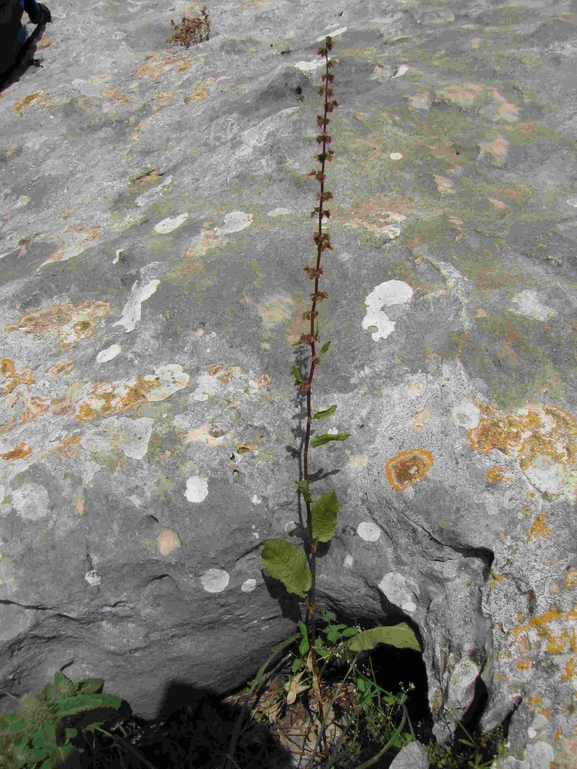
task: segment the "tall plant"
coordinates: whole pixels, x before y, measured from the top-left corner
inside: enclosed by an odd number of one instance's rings
[[[328,132],[329,115],[339,104],[332,98],[334,77],[331,71],[335,62],[328,57],[334,43],[329,35],[316,53],[325,58],[325,70],[321,77],[323,83],[316,91],[325,97],[323,115],[317,115],[317,126],[321,129],[316,139],[322,150],[314,157],[321,166],[310,171],[308,175],[319,183],[320,189],[316,195],[318,202],[311,213],[311,218],[317,218],[317,227],[313,237],[316,248],[316,260],[314,266],[303,267],[308,277],[313,282],[310,309],[303,313],[303,318],[309,321],[309,331],[300,336],[300,344],[309,346],[308,372],[304,378],[296,364],[292,368],[295,385],[306,397],[306,426],[302,447],[302,478],[296,481],[306,509],[306,528],[305,551],[284,539],[273,539],[265,541],[261,556],[266,572],[283,583],[288,591],[306,600],[307,604],[308,643],[310,647],[308,664],[314,679],[318,679],[315,636],[316,553],[319,542],[330,542],[335,532],[339,505],[336,492],[331,489],[315,500],[309,488],[309,449],[320,447],[332,441],[345,441],[351,433],[323,434],[312,438],[313,420],[323,421],[336,413],[336,404],[313,413],[312,400],[312,385],[315,372],[331,344],[329,340],[320,346],[317,306],[330,295],[318,287],[323,274],[322,257],[324,252],[332,249],[329,233],[323,231],[323,221],[330,218],[330,212],[324,205],[334,197],[325,187],[326,177],[326,164],[334,159],[334,151],[328,148],[333,139]]]

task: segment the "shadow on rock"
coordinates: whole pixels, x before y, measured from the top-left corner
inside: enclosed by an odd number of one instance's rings
[[[14,64],[4,75],[0,76],[0,92],[2,92],[21,79],[21,78],[31,66],[38,67],[42,67],[41,60],[34,58],[37,48],[38,43],[43,34],[46,24],[40,24],[26,40],[21,47]]]

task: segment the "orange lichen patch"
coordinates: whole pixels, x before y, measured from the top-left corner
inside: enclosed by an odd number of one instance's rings
[[[259,377],[255,378],[254,382],[255,381],[259,390],[265,389],[271,382],[271,378],[268,374],[264,374]]]
[[[394,489],[399,491],[403,491],[409,486],[421,481],[428,473],[434,464],[433,458],[430,452],[419,448],[401,452],[390,460],[385,466],[386,471],[389,482]]]
[[[92,384],[89,392],[85,399],[77,404],[75,416],[79,421],[90,422],[96,419],[123,413],[148,400],[151,391],[162,386],[161,380],[153,375],[152,376],[138,377],[130,382],[110,383],[103,382]]]
[[[204,443],[210,447],[226,447],[226,445],[232,443],[234,437],[232,432],[227,433],[219,436],[214,436],[210,433],[212,428],[207,424],[205,424],[200,427],[192,430],[185,435],[185,441],[189,443]]]
[[[76,305],[69,303],[62,303],[40,310],[31,311],[22,316],[17,323],[5,327],[5,331],[9,332],[20,330],[29,335],[41,335],[56,332],[60,339],[59,346],[66,349],[76,346],[82,339],[91,335],[96,325],[96,319],[106,317],[110,312],[111,308],[108,302],[97,300],[89,300]]]
[[[82,437],[78,435],[70,435],[65,438],[60,445],[50,449],[49,453],[57,456],[61,458],[71,458],[79,455],[79,446]]]
[[[577,422],[568,412],[550,405],[531,404],[526,408],[513,412],[499,413],[496,408],[481,405],[482,417],[477,427],[469,431],[469,439],[473,450],[486,454],[495,449],[515,458],[531,482],[542,492],[556,497],[565,494],[577,501]]]
[[[527,535],[527,542],[540,537],[545,540],[553,534],[552,529],[551,529],[545,525],[546,516],[542,513],[537,515]]]
[[[496,117],[509,123],[516,122],[519,120],[519,107],[515,104],[506,100],[495,88],[489,88],[490,95],[497,105],[497,112]]]
[[[480,149],[479,158],[480,160],[486,154],[493,156],[496,160],[500,161],[504,160],[507,154],[507,150],[509,145],[509,141],[503,137],[499,136],[492,140],[484,143],[479,144]]]
[[[460,83],[458,84],[452,84],[436,91],[437,96],[442,100],[456,104],[461,107],[471,107],[476,103],[485,92],[485,86],[473,83]]]
[[[6,382],[3,395],[7,395],[12,392],[15,388],[22,384],[29,386],[33,384],[32,373],[32,368],[29,366],[25,366],[20,373],[17,372],[14,363],[9,359],[3,359],[0,363],[0,377],[4,378]]]
[[[111,101],[113,105],[116,105],[130,103],[133,101],[133,97],[128,97],[121,94],[114,88],[110,88],[101,92],[100,95],[101,97]]]
[[[436,184],[439,194],[455,194],[453,182],[449,179],[440,175],[433,175],[434,180]]]
[[[85,509],[85,498],[83,497],[79,497],[74,503],[74,507],[76,514],[80,517],[84,515]]]
[[[568,570],[565,572],[564,585],[564,589],[568,590],[572,589],[577,586],[577,570]]]
[[[457,241],[461,240],[463,236],[463,230],[462,226],[463,222],[458,216],[448,215],[448,219],[451,223],[451,229],[457,232],[457,235],[455,239]]]
[[[501,482],[504,478],[504,468],[501,466],[495,466],[487,472],[486,478],[486,482],[491,483]]]
[[[181,546],[181,542],[176,532],[170,529],[165,529],[157,538],[157,545],[159,553],[164,556],[168,555],[173,551]]]
[[[52,367],[49,371],[53,376],[68,375],[73,371],[75,367],[75,363],[73,358],[69,358],[64,360]]]
[[[80,233],[84,233],[84,237],[82,239],[82,243],[89,242],[95,240],[99,240],[102,235],[102,229],[99,225],[91,229],[84,225],[75,225],[73,226],[69,226],[65,231],[72,231]]]
[[[34,104],[38,104],[39,106],[46,107],[53,106],[54,102],[46,98],[42,98],[42,94],[44,93],[44,89],[39,90],[41,91],[34,92],[20,99],[12,109],[13,112],[18,115],[25,109]]]
[[[150,103],[153,108],[157,107],[159,108],[163,107],[172,99],[176,99],[178,96],[177,92],[173,91],[170,91],[166,93],[157,93]]]
[[[508,204],[504,203],[504,202],[494,198],[488,198],[489,204],[490,202],[492,206],[498,210],[505,210],[509,208]]]
[[[532,666],[532,662],[528,659],[520,659],[517,664],[517,669],[522,671],[529,670]]]
[[[431,418],[433,413],[432,410],[426,407],[419,412],[412,412],[412,428],[419,431],[426,425]]]
[[[529,184],[502,184],[497,186],[496,193],[499,198],[504,197],[514,202],[523,203],[531,196],[533,189]]]
[[[6,461],[14,461],[25,458],[25,457],[30,455],[33,451],[31,447],[24,443],[20,443],[20,444],[10,451],[0,455],[0,459],[1,458]]]

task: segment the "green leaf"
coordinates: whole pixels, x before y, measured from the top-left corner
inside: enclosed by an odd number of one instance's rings
[[[314,502],[311,508],[312,520],[312,532],[314,540],[322,542],[329,542],[333,537],[336,529],[337,517],[339,510],[339,505],[335,491],[331,490]]]
[[[308,629],[306,625],[303,621],[299,620],[298,625],[302,638],[307,638],[308,640]]]
[[[308,638],[302,638],[300,643],[299,646],[299,654],[303,657],[307,654],[310,648],[310,644]]]
[[[313,499],[309,489],[308,481],[304,480],[298,480],[300,481],[295,481],[302,494],[305,501],[309,502]]]
[[[362,693],[366,691],[366,680],[362,678],[357,678],[356,683],[358,691]]]
[[[327,639],[333,644],[338,642],[341,638],[341,633],[337,629],[333,629],[328,633],[327,634]]]
[[[288,591],[304,599],[312,585],[312,577],[305,553],[297,546],[285,540],[279,539],[272,539],[265,541],[261,556],[262,563],[267,572],[274,578],[280,580]]]
[[[314,414],[312,418],[321,420],[325,419],[329,417],[336,412],[337,405],[332,405],[327,409],[318,411]]]
[[[411,628],[404,622],[394,626],[382,626],[361,632],[347,643],[350,650],[354,652],[359,652],[373,649],[380,643],[386,644],[400,648],[406,648],[421,651],[419,643],[416,636]]]
[[[122,703],[122,699],[114,695],[100,694],[83,694],[75,695],[71,697],[63,697],[58,700],[58,715],[61,717],[67,715],[71,715],[104,707],[116,709],[120,708]]]
[[[78,685],[81,692],[89,694],[96,694],[101,692],[104,685],[104,679],[100,678],[88,678],[80,681]]]
[[[74,728],[66,728],[64,729],[65,741],[67,742],[73,739],[78,734],[78,730]]]
[[[310,447],[318,447],[326,444],[331,441],[343,441],[347,439],[352,434],[346,433],[339,433],[337,434],[324,434],[320,436],[313,438],[310,442]]]
[[[343,637],[350,637],[355,636],[360,632],[358,628],[356,627],[346,627],[348,628],[344,629],[342,633]]]
[[[296,658],[293,662],[291,668],[292,673],[294,674],[304,667],[304,663],[302,659]]]
[[[327,612],[322,615],[322,620],[326,622],[330,622],[336,619],[336,615],[331,612]]]
[[[303,380],[299,370],[296,365],[291,366],[291,371],[295,379],[299,384],[304,382],[303,381]]]
[[[320,354],[324,354],[328,351],[331,344],[331,342],[330,341],[326,341],[322,346],[320,350]]]

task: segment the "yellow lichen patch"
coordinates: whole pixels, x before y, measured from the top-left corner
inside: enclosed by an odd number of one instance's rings
[[[50,374],[57,377],[58,376],[63,375],[65,376],[69,374],[73,371],[75,367],[75,363],[73,358],[69,358],[65,360],[60,362],[54,366],[49,370]]]
[[[561,676],[561,681],[567,681],[571,682],[576,675],[577,677],[577,670],[575,666],[575,657],[571,657],[565,664],[565,672]]]
[[[419,431],[426,425],[431,418],[433,413],[432,410],[426,407],[419,412],[412,412],[412,428]]]
[[[135,76],[137,78],[146,78],[151,80],[155,80],[176,65],[181,64],[181,56],[167,56],[163,53],[159,51],[154,51],[147,56],[147,62],[137,69]]]
[[[577,585],[577,570],[568,570],[565,572],[564,585],[564,589],[569,590],[575,588]]]
[[[173,91],[170,91],[166,93],[157,93],[150,103],[153,108],[161,108],[165,106],[172,99],[176,99],[178,96],[177,92]]]
[[[420,481],[426,476],[434,464],[433,458],[430,452],[423,449],[412,449],[400,453],[391,459],[385,466],[386,471],[389,482],[394,489],[398,491],[404,491],[407,487]]]
[[[495,407],[480,406],[484,415],[476,428],[469,431],[469,439],[473,450],[486,454],[495,449],[515,459],[532,484],[542,492],[555,497],[565,494],[577,502],[577,422],[568,412],[550,405],[531,404],[526,408],[513,412],[499,413]]]
[[[63,440],[61,444],[51,449],[49,453],[62,458],[71,458],[79,455],[79,445],[81,441],[81,436],[77,435],[70,435]]]
[[[259,445],[259,441],[251,441],[243,443],[237,446],[236,452],[241,455],[245,453],[248,453],[252,451],[258,450]]]
[[[540,649],[544,647],[549,654],[565,654],[577,651],[577,638],[574,623],[577,617],[573,610],[564,613],[557,607],[539,616],[533,617],[528,623],[513,629],[513,633],[523,656],[529,655],[532,649]],[[540,699],[536,697],[531,700],[532,704],[536,706],[540,704]]]
[[[504,478],[504,468],[501,466],[495,466],[487,472],[486,478],[486,482],[491,483],[501,482]]]
[[[33,451],[31,447],[24,443],[19,443],[15,448],[10,451],[3,454],[0,454],[0,458],[6,461],[16,461],[30,455]]]
[[[552,529],[551,529],[545,525],[546,516],[542,513],[537,515],[527,535],[527,542],[540,537],[545,540],[552,535]]]
[[[96,325],[96,319],[106,317],[110,312],[110,304],[104,301],[96,300],[89,300],[76,305],[64,302],[44,309],[31,311],[22,316],[17,323],[5,327],[5,331],[9,332],[20,330],[29,335],[42,335],[56,332],[59,338],[59,347],[66,349],[76,346],[81,340],[91,335]]]
[[[15,388],[22,384],[29,386],[33,384],[32,373],[32,368],[28,366],[23,367],[20,373],[17,372],[14,363],[9,359],[3,359],[0,363],[0,378],[4,378],[6,382],[4,389],[3,395],[7,395],[12,392]]]
[[[208,78],[204,78],[195,84],[192,93],[184,98],[185,104],[192,103],[198,103],[206,100],[209,96],[209,91],[208,86],[216,84],[216,78],[210,77]]]

